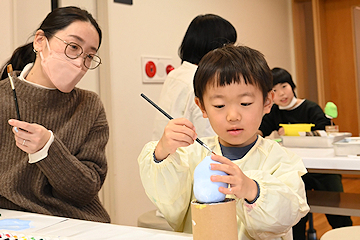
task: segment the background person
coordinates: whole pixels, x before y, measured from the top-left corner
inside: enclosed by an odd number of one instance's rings
[[[189,25],[179,49],[179,55],[182,61],[181,66],[171,71],[168,75],[165,81],[159,98],[158,105],[174,118],[178,118],[182,117],[186,118],[194,124],[197,133],[199,137],[214,136],[215,132],[212,129],[208,120],[202,117],[201,111],[194,102],[193,79],[199,62],[204,55],[208,52],[229,43],[235,43],[237,38],[237,34],[235,29],[232,24],[218,15],[210,14],[196,16]],[[164,127],[168,124],[168,119],[158,112],[155,117],[154,128],[152,138],[154,140],[160,140]]]
[[[325,126],[331,125],[330,120],[325,115],[319,105],[309,100],[297,98],[295,92],[295,85],[290,74],[285,69],[279,68],[272,68],[273,79],[274,103],[270,112],[264,116],[259,130],[263,133],[263,136],[267,136],[273,131],[278,131],[279,135],[284,135],[284,129],[279,127],[279,123],[312,123],[316,125],[310,130],[325,130]],[[307,173],[302,176],[306,190],[317,190],[328,191],[343,192],[343,187],[340,174],[329,174]],[[326,214],[327,219],[332,228],[335,228],[352,225],[352,219],[348,216],[343,216]],[[293,228],[294,240],[305,240],[306,224],[309,215],[307,215],[299,221],[299,223]]]

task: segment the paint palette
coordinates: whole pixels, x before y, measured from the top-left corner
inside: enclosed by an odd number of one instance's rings
[[[62,238],[51,236],[41,236],[24,234],[19,232],[1,232],[0,230],[0,239],[3,240],[68,240],[68,238]]]
[[[45,233],[41,230],[67,220],[67,218],[44,215],[32,213],[27,213],[4,209],[0,209],[0,240],[4,239],[11,240],[62,240],[66,239],[68,240],[71,238],[64,238],[64,236],[56,233]]]

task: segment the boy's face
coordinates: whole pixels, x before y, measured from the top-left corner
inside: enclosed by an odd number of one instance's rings
[[[258,87],[248,84],[247,86],[242,79],[241,84],[234,83],[230,85],[222,86],[207,86],[206,90],[203,97],[204,106],[201,106],[198,98],[195,99],[197,105],[201,108],[204,118],[208,118],[214,131],[217,133],[221,144],[228,147],[235,146],[241,147],[249,145],[257,139],[257,132],[262,120],[263,115],[270,112],[272,104],[272,93],[268,93],[268,97],[264,105],[262,91]]]
[[[294,94],[291,85],[288,83],[278,83],[280,84],[276,84],[273,88],[274,96],[274,103],[278,105],[278,106],[282,106],[284,107],[289,105],[292,100],[294,96]]]

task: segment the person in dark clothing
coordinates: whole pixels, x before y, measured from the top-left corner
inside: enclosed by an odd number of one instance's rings
[[[316,125],[310,129],[313,131],[318,130],[325,130],[325,126],[331,125],[330,119],[326,117],[323,111],[318,104],[309,100],[297,98],[295,92],[295,85],[290,74],[285,69],[279,68],[272,68],[273,80],[274,104],[270,112],[264,116],[259,129],[262,136],[269,136],[273,131],[277,131],[279,135],[284,135],[284,129],[278,125],[280,124],[303,123],[312,123]],[[343,192],[343,188],[340,174],[326,174],[308,173],[302,176],[306,190],[317,190],[328,191]],[[350,216],[343,216],[326,214],[327,219],[332,228],[336,228],[353,225]],[[309,215],[309,213],[299,221],[293,228],[293,236],[294,240],[305,240],[306,236],[306,225]]]

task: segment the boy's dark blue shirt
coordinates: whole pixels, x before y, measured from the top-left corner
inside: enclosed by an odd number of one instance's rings
[[[231,161],[240,159],[244,157],[247,153],[255,144],[258,138],[258,135],[256,139],[253,143],[252,143],[244,147],[226,147],[221,144],[220,145],[223,156],[231,160]]]

